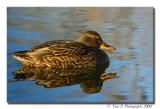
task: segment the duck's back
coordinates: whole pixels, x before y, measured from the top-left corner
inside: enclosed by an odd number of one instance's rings
[[[24,64],[35,66],[45,66],[59,68],[75,68],[92,67],[102,64],[108,66],[109,64],[109,60],[107,55],[101,50],[97,48],[93,47],[89,47],[82,43],[70,40],[60,40],[56,41],[51,41],[40,44],[34,47],[27,51],[19,52],[14,53],[14,57],[20,61]]]

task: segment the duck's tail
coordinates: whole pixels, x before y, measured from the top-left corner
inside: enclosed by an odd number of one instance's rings
[[[27,53],[27,51],[17,51],[19,52],[14,52],[13,55],[14,58],[22,62],[23,63],[28,63],[31,59],[31,58]]]

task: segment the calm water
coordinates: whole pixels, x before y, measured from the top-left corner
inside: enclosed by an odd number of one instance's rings
[[[154,91],[153,80],[154,77],[153,66],[153,8],[8,8],[7,13],[7,18],[8,24],[7,31],[8,39],[7,37],[8,45],[7,49],[8,51],[7,55],[8,67],[7,71],[8,83],[7,98],[9,103],[112,103],[117,103],[121,102],[126,103],[134,102],[149,103],[153,102],[153,96]],[[109,68],[105,70],[105,74],[113,72],[117,72],[117,77],[103,82],[103,84],[100,91],[96,93],[90,94],[84,92],[79,84],[74,84],[69,86],[65,86],[53,88],[46,88],[41,85],[37,85],[35,81],[28,80],[24,80],[16,81],[14,78],[14,71],[20,68],[21,64],[17,61],[13,59],[11,53],[28,49],[41,42],[50,40],[63,39],[71,39],[75,40],[79,35],[82,31],[83,32],[87,30],[94,30],[100,33],[104,41],[111,44],[118,49],[118,50],[108,54],[111,60],[111,64]]]

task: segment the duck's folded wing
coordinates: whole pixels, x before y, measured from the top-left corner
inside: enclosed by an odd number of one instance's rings
[[[83,44],[78,42],[70,41],[56,41],[58,42],[54,41],[56,42],[52,42],[52,45],[50,42],[50,46],[48,43],[48,45],[45,43],[37,46],[28,51],[27,54],[31,56],[33,58],[40,58],[46,56],[69,56],[84,55],[88,53],[91,53],[94,49],[91,48],[86,46]]]

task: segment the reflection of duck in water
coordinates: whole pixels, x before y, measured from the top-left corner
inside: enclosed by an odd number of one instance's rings
[[[103,48],[110,51],[115,50],[115,48],[110,45],[109,45],[104,42],[103,41],[98,33],[93,31],[88,31],[80,35],[79,41],[66,40],[62,40],[45,42],[34,47],[27,51],[24,51],[16,52],[13,54],[14,58],[18,59],[20,61],[25,65],[35,66],[37,67],[41,66],[45,67],[44,66],[56,68],[79,68],[90,67],[94,67],[98,65],[104,65],[109,66],[109,59],[107,55],[104,51],[103,51],[98,48]]]
[[[94,67],[84,68],[80,68],[64,69],[58,68],[40,67],[35,67],[23,66],[18,70],[16,71],[15,76],[16,79],[22,79],[20,78],[27,79],[37,81],[37,84],[43,85],[45,87],[51,88],[63,86],[67,86],[76,84],[80,84],[81,87],[85,93],[95,93],[100,91],[103,84],[103,81],[108,79],[113,78],[116,76],[116,73],[112,73],[101,76],[102,72],[103,74],[105,70],[105,66],[97,67],[99,68]]]

